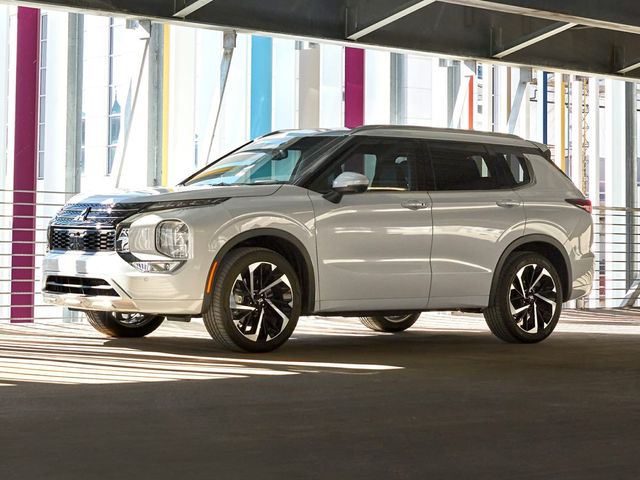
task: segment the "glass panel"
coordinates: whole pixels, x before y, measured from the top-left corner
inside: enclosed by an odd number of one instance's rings
[[[531,180],[522,154],[517,152],[501,153],[502,148],[498,147],[497,160],[505,165],[504,170],[505,182],[507,186],[516,186],[526,184]]]
[[[38,179],[44,179],[44,175],[45,155],[43,151],[39,151],[38,154],[38,163],[37,167],[38,171]]]
[[[114,161],[115,160],[116,148],[115,146],[111,146],[109,147],[108,148],[108,154],[107,171],[107,175],[110,175],[112,172]]]
[[[334,180],[343,172],[353,172],[366,175],[370,182],[369,191],[406,191],[419,189],[416,172],[418,163],[421,155],[414,141],[401,139],[391,140],[376,138],[376,139],[364,137],[353,141],[358,143],[352,146],[312,182],[311,189],[323,193],[330,191]]]
[[[119,114],[115,116],[109,116],[109,145],[114,145],[118,143],[120,133],[121,119]]]
[[[330,141],[329,137],[311,136],[313,137],[281,138],[279,143],[272,140],[266,141],[261,139],[248,145],[242,149],[217,161],[188,181],[186,185],[254,184],[259,183],[290,183],[307,157],[319,150],[322,146]]]
[[[505,187],[497,180],[500,178],[498,161],[495,157],[490,157],[482,145],[447,142],[430,142],[431,157],[437,190],[487,190]]]

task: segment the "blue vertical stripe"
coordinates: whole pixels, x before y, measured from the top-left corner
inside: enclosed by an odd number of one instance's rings
[[[549,72],[543,72],[542,81],[543,79],[542,92],[542,143],[548,144],[548,82]],[[558,84],[555,88],[559,88]]]
[[[251,90],[250,113],[251,117],[250,126],[250,135],[252,139],[270,132],[272,128],[272,61],[273,47],[271,38],[258,36],[252,36],[251,51]]]

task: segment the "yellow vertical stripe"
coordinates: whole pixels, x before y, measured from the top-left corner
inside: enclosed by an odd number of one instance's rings
[[[162,85],[163,89],[162,110],[162,186],[167,186],[168,180],[168,164],[169,154],[168,150],[169,144],[169,84],[170,78],[169,74],[170,70],[170,25],[166,24],[163,27],[163,80]]]
[[[561,80],[560,85],[560,100],[561,116],[560,120],[561,126],[561,132],[559,146],[560,166],[563,172],[567,172],[566,163],[565,151],[566,139],[566,111],[565,84],[564,80]]]

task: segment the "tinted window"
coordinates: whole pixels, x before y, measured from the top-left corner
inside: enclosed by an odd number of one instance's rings
[[[496,153],[499,162],[504,162],[506,165],[505,173],[507,186],[515,187],[529,183],[530,177],[526,162],[522,153],[518,151],[509,148],[495,147]]]
[[[436,190],[486,190],[498,188],[498,174],[495,164],[495,159],[490,157],[485,148],[481,145],[461,143],[439,142],[430,142],[429,144]]]
[[[353,172],[362,174],[368,177],[370,182],[369,191],[408,191],[420,189],[419,170],[419,163],[422,158],[417,142],[399,139],[357,138],[354,145],[350,145],[336,160],[313,181],[310,186],[312,190],[324,193],[329,191],[335,178],[343,172]]]
[[[509,150],[502,150],[495,154],[491,153],[481,144],[458,143],[452,142],[429,142],[435,186],[436,190],[486,190],[510,188],[528,182],[529,178],[525,162],[521,155]]]

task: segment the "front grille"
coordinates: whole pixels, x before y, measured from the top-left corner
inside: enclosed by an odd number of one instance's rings
[[[49,234],[49,246],[50,250],[81,251],[91,252],[110,251],[114,251],[115,247],[115,229],[102,230],[90,229],[75,229],[51,227]]]
[[[119,297],[117,293],[105,280],[93,278],[61,276],[48,276],[45,283],[44,291],[48,293],[56,293],[63,294],[68,293],[75,294],[79,294],[87,296],[104,296]]]
[[[80,203],[74,204],[67,204],[56,214],[51,223],[52,226],[70,226],[103,228],[114,227],[123,220],[139,212],[149,204],[144,203],[132,204],[117,203],[113,204]]]

